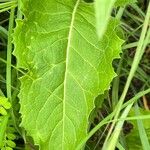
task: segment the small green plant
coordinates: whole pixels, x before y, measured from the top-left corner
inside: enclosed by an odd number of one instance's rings
[[[14,131],[15,133],[15,131],[12,125],[11,120],[9,120],[9,112],[8,112],[11,107],[11,105],[7,98],[0,96],[0,148],[3,150],[13,150],[11,149],[15,148],[16,144],[12,141],[16,138]]]
[[[3,116],[7,115],[7,110],[11,108],[11,105],[9,101],[8,102],[8,98],[7,98],[0,96],[0,114]]]

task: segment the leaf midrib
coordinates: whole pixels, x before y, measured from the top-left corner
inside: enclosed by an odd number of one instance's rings
[[[67,77],[67,71],[69,60],[69,54],[71,45],[71,41],[73,26],[75,18],[75,15],[79,4],[80,0],[77,0],[72,13],[72,17],[68,36],[68,41],[66,51],[66,66],[65,70],[64,83],[64,91],[63,106],[63,121],[62,119],[63,123],[62,121],[63,125],[63,130],[62,134],[63,132],[62,139],[62,149],[64,149],[63,144],[65,137],[64,138],[65,123],[65,109],[66,105],[65,107],[66,102],[65,104],[66,98],[66,91]]]

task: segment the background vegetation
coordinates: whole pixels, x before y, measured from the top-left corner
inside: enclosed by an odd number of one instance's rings
[[[0,147],[3,147],[2,150],[7,149],[9,150],[14,149],[27,149],[38,149],[33,143],[32,138],[27,136],[25,130],[19,127],[21,120],[19,112],[20,105],[19,104],[19,100],[17,96],[19,91],[20,84],[18,77],[22,74],[22,70],[16,69],[16,60],[12,53],[14,47],[12,43],[13,35],[13,29],[16,25],[14,20],[20,17],[20,12],[17,8],[17,1],[0,0],[0,96]],[[121,28],[119,33],[125,41],[122,47],[122,53],[120,59],[114,60],[113,65],[118,76],[112,81],[110,90],[105,93],[105,95],[98,97],[95,102],[96,106],[91,114],[90,119],[90,127],[91,131],[95,126],[97,131],[94,135],[93,134],[86,144],[85,149],[90,150],[99,150],[103,146],[104,142],[110,144],[111,140],[109,141],[107,137],[111,130],[111,123],[109,122],[105,125],[100,128],[98,127],[100,121],[104,120],[105,117],[109,117],[111,113],[115,111],[115,106],[116,106],[124,88],[127,83],[127,79],[129,75],[132,64],[137,49],[141,35],[141,32],[143,28],[143,24],[145,20],[146,13],[148,9],[149,0],[138,0],[137,3],[126,6],[127,7],[114,8],[112,15],[116,17],[121,20]],[[117,142],[117,148],[121,150],[126,149],[150,150],[150,143],[149,145],[150,137],[150,94],[148,94],[150,90],[150,28],[146,30],[147,35],[142,42],[144,53],[141,60],[139,64],[137,59],[138,68],[137,68],[125,98],[125,102],[131,101],[125,105],[128,106],[132,103],[130,102],[134,100],[134,104],[130,111],[129,115],[125,117],[126,121],[122,120],[123,126],[120,125],[121,129],[121,133]],[[114,128],[114,132],[112,132],[112,136],[118,133]],[[119,128],[119,124],[116,124],[115,127]],[[113,143],[115,143],[114,137],[113,139]],[[88,0],[87,2],[93,2]],[[149,24],[150,27],[150,21]]]

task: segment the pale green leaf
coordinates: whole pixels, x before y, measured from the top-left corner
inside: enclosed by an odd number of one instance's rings
[[[114,4],[116,0],[95,0],[95,6],[96,20],[97,26],[96,24],[97,29],[97,33],[99,38],[103,38],[102,37],[106,30],[107,26],[108,23],[110,18],[111,12],[114,6]]]
[[[89,114],[93,110],[95,97],[107,90],[111,81],[115,75],[112,66],[112,62],[114,58],[118,58],[123,41],[117,36],[116,31],[117,26],[119,25],[117,20],[111,20],[104,36],[100,41],[97,36],[94,9],[94,4],[88,4],[80,0],[56,0],[51,0],[51,2],[44,0],[39,0],[35,2],[34,0],[27,1],[23,0],[21,4],[25,19],[17,21],[17,27],[14,34],[15,50],[14,55],[17,57],[18,67],[29,71],[27,74],[21,77],[21,88],[19,96],[21,105],[22,123],[21,125],[26,129],[28,134],[33,137],[36,144],[39,145],[41,150],[74,150],[87,135]]]

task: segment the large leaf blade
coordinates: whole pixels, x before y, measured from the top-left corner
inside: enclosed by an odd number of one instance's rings
[[[98,40],[95,28],[95,23],[94,6],[78,0],[58,1],[53,0],[50,4],[47,0],[40,1],[40,0],[35,3],[34,1],[22,1],[22,6],[24,11],[25,19],[17,22],[17,27],[15,31],[15,51],[14,53],[18,61],[18,67],[23,68],[28,70],[28,73],[21,78],[21,89],[19,97],[20,97],[22,120],[22,125],[33,138],[36,144],[40,145],[41,149],[64,149],[66,150],[75,149],[80,142],[86,137],[88,126],[88,117],[94,106],[94,100],[97,95],[102,93],[109,88],[109,84],[115,75],[111,64],[113,59],[119,57],[120,48],[123,41],[118,38],[115,29],[118,25],[118,21],[111,21],[109,25],[109,29],[101,41]],[[107,75],[107,78],[103,78]]]

